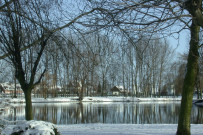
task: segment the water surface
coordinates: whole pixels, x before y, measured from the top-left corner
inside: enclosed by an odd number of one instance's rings
[[[49,121],[55,124],[70,124],[93,123],[98,123],[119,124],[178,124],[178,117],[180,109],[180,102],[150,103],[138,103],[128,102],[124,103],[120,102],[115,103],[33,103],[33,111],[34,119],[37,120]],[[25,104],[15,104],[15,107],[11,110],[9,109],[3,114],[0,115],[6,119],[14,121],[15,120],[24,120],[25,116]],[[203,108],[198,107],[193,105],[191,119],[191,123],[196,124],[203,124]]]

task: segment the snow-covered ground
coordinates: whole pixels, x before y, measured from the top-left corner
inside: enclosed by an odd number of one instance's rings
[[[177,125],[175,124],[149,124],[145,125],[137,124],[99,124],[78,124],[76,125],[58,126],[58,130],[60,131],[62,135],[175,135],[177,129]],[[191,131],[192,135],[202,135],[203,131],[202,126],[203,128],[203,125],[199,124],[201,125],[191,125]]]
[[[127,124],[76,124],[72,125],[64,125],[56,126],[61,135],[175,135],[177,127],[177,124]],[[41,121],[33,121],[32,123],[28,122],[20,124],[18,124],[14,129],[14,125],[10,125],[5,128],[2,132],[2,135],[10,135],[10,134],[20,130],[26,131],[24,135],[51,135],[53,132],[54,125],[50,123],[46,123]],[[191,134],[194,135],[202,135],[203,131],[202,127],[203,125],[198,125],[194,124],[196,125],[191,125]]]

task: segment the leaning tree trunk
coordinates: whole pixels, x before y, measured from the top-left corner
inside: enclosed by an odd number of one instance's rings
[[[32,106],[31,93],[32,89],[25,89],[27,90],[23,90],[25,95],[25,100],[26,104],[25,111],[25,116],[26,120],[32,120],[33,118],[32,110]]]
[[[179,115],[178,127],[177,131],[177,135],[190,135],[190,121],[192,104],[193,94],[194,89],[197,75],[198,69],[198,64],[199,52],[198,54],[199,33],[200,27],[197,25],[196,25],[194,21],[193,22],[190,28],[191,33],[190,48],[188,58],[187,68],[183,86],[182,94],[181,107]]]

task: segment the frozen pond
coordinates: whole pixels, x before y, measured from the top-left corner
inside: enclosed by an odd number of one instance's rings
[[[122,124],[177,124],[180,107],[180,102],[150,103],[146,103],[142,102],[138,103],[128,102],[123,103],[119,102],[110,103],[106,102],[107,103],[82,103],[84,104],[76,103],[33,103],[33,111],[34,119],[37,120],[49,121],[55,124],[60,124],[64,125],[69,124],[94,123]],[[24,120],[25,114],[24,110],[25,106],[24,104],[14,104],[14,107],[11,109],[7,109],[1,116],[8,120]],[[198,107],[193,105],[192,112],[191,123],[196,124],[203,124],[203,108]]]

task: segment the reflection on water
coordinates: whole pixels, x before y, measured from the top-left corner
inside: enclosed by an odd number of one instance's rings
[[[170,102],[168,103],[82,103],[84,104],[76,103],[56,103],[58,104],[48,103],[45,104],[41,103],[33,104],[33,109],[34,119],[52,122],[56,124],[67,124],[90,123],[112,123],[116,124],[120,123],[131,124],[177,124],[178,120],[178,116],[180,108],[180,102]],[[26,107],[22,104],[17,104],[12,110],[8,109],[5,114],[1,114],[1,116],[9,120],[24,120],[24,114],[25,116],[24,107]],[[191,123],[195,124],[203,124],[203,108],[198,108],[200,107],[193,106],[192,111]]]

